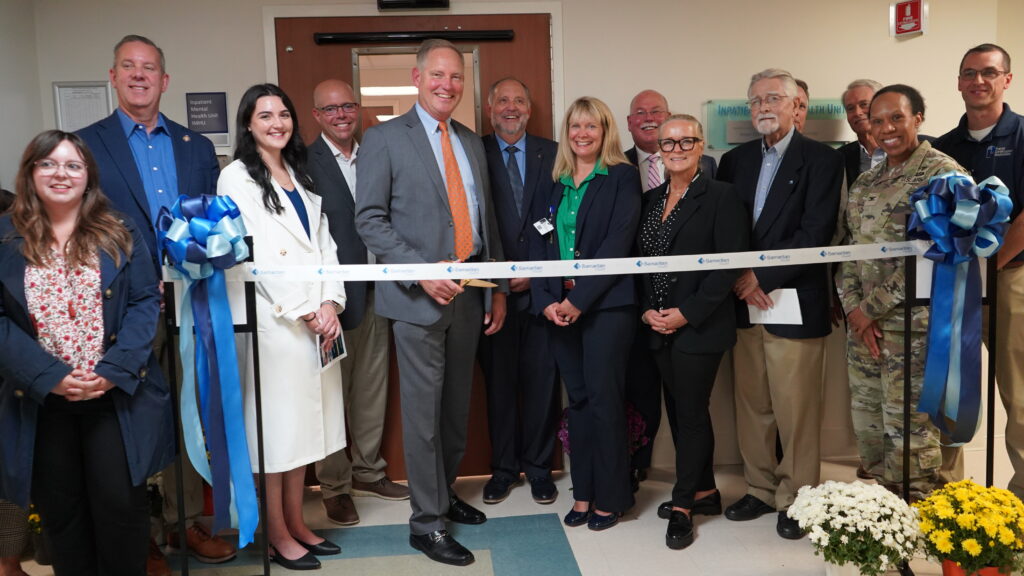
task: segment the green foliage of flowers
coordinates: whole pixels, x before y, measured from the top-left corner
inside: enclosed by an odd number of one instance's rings
[[[912,557],[918,546],[919,535],[916,512],[901,499],[883,487],[859,482],[847,483],[829,481],[816,487],[806,486],[800,489],[794,502],[788,510],[788,515],[807,531],[816,553],[822,555],[826,561],[838,565],[854,563],[864,576],[878,576]]]
[[[920,514],[920,529],[924,536],[923,545],[928,555],[939,560],[948,559],[957,563],[966,573],[971,574],[985,567],[998,567],[1005,573],[1024,569],[1024,503],[1008,490],[992,487],[987,488],[968,480],[951,483],[934,492],[926,499],[914,504]]]

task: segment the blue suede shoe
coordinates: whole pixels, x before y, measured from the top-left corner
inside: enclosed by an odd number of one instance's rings
[[[570,527],[576,527],[588,523],[592,516],[590,511],[580,512],[571,509],[565,516],[563,520],[564,524]]]

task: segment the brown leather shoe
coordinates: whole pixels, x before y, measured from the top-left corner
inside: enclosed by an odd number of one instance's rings
[[[172,574],[166,559],[162,551],[155,541],[151,538],[149,544],[149,551],[146,564],[146,572],[147,576],[171,576]]]
[[[233,559],[236,555],[236,550],[231,544],[220,538],[211,534],[205,526],[198,521],[192,523],[187,530],[186,535],[189,554],[200,562],[207,563],[222,563]],[[180,549],[177,530],[171,530],[168,534],[168,544],[171,548]]]
[[[361,482],[353,479],[352,486],[352,494],[356,496],[371,496],[381,498],[387,500],[405,500],[410,498],[408,487],[394,482],[385,476],[379,480],[374,482]]]
[[[328,519],[337,524],[344,526],[354,525],[359,523],[360,519],[354,505],[352,498],[349,494],[342,494],[332,497],[324,498],[323,503]]]

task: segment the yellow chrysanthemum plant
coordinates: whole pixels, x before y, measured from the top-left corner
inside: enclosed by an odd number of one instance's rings
[[[855,564],[863,576],[879,576],[912,557],[918,548],[919,532],[916,512],[901,499],[881,486],[858,482],[848,483],[828,481],[816,487],[806,486],[799,489],[797,497],[787,512],[807,533],[817,555],[822,555],[826,561],[836,565]]]
[[[27,520],[30,531],[34,534],[41,534],[42,530],[42,525],[41,518],[34,505],[30,504]]]
[[[968,575],[987,567],[997,567],[1005,574],[1024,569],[1024,503],[1010,491],[993,487],[987,488],[968,480],[948,484],[935,491],[926,499],[914,504],[919,513],[924,548],[929,556],[939,561],[947,559],[957,563]]]

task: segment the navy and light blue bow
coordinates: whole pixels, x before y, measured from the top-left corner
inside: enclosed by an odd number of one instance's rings
[[[238,208],[229,197],[205,195],[197,197],[180,197],[170,210],[163,207],[157,221],[158,244],[174,267],[184,275],[187,286],[181,297],[181,327],[180,350],[183,373],[181,397],[181,420],[186,451],[195,469],[213,488],[215,532],[235,525],[239,530],[239,547],[252,542],[259,518],[244,423],[242,391],[237,363],[233,325],[223,271],[248,258],[249,252],[244,240],[246,231]],[[196,389],[198,379],[198,406]]]
[[[991,257],[1001,246],[1012,208],[1012,202],[1007,189],[997,177],[990,177],[976,186],[968,176],[955,172],[948,172],[931,178],[928,184],[914,192],[911,198],[913,210],[908,225],[910,237],[934,242],[924,257],[934,261],[931,300],[929,337],[924,379],[918,410],[927,413],[934,424],[949,437],[951,444],[962,444],[970,441],[979,426],[981,403],[981,368],[980,357],[981,335],[981,288],[978,257]]]

